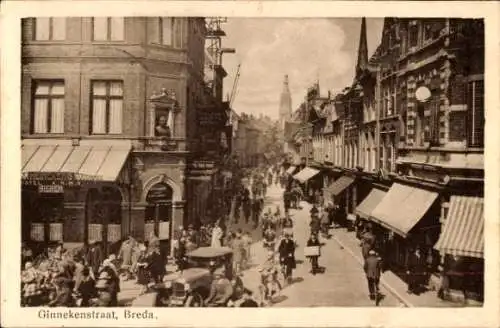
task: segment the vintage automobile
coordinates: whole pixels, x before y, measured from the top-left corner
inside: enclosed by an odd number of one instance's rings
[[[187,307],[200,307],[204,306],[204,301],[209,295],[213,276],[211,270],[221,267],[225,269],[226,276],[229,280],[233,280],[233,272],[232,263],[233,251],[227,247],[201,247],[187,254],[187,268],[180,272],[177,278],[166,282],[166,286],[170,288],[169,306],[176,307],[182,306]]]

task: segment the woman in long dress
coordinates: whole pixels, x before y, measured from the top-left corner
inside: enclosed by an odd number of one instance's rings
[[[211,246],[214,247],[221,247],[221,240],[223,236],[223,231],[218,223],[214,226],[214,227],[212,231],[211,242]]]

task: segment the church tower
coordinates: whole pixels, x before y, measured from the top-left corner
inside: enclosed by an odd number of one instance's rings
[[[363,70],[367,68],[368,64],[368,54],[367,39],[366,22],[366,18],[362,16],[360,35],[358,50],[358,53],[356,65],[356,77],[360,77],[359,76]]]
[[[280,127],[283,131],[285,123],[285,122],[291,118],[292,112],[292,102],[289,87],[288,75],[285,75],[284,79],[283,88],[280,99],[279,115]]]

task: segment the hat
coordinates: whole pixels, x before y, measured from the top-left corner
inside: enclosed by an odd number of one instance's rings
[[[371,250],[367,253],[370,255],[376,255],[377,254],[375,250]]]
[[[219,276],[223,276],[225,275],[225,271],[224,268],[218,268],[214,271],[214,275]]]
[[[107,271],[102,271],[104,272],[101,272],[99,276],[99,280],[104,280],[111,279],[111,277]]]

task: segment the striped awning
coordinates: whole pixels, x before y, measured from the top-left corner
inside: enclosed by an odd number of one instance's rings
[[[292,177],[300,182],[303,183],[310,179],[319,173],[320,171],[310,167],[306,167],[298,173]]]
[[[365,199],[356,207],[355,212],[358,215],[363,218],[368,219],[375,208],[382,200],[386,194],[386,192],[379,189],[377,189],[373,188]]]
[[[354,183],[355,179],[351,177],[347,176],[341,176],[340,178],[335,181],[327,188],[327,192],[331,194],[333,196],[337,196],[341,193],[353,183]]]
[[[385,196],[372,212],[369,219],[374,221],[380,224],[404,237],[406,237],[409,232],[427,212],[438,196],[439,193],[404,185],[395,182]]]
[[[439,239],[434,248],[445,254],[449,254],[459,256],[463,256],[479,258],[483,258],[484,240],[484,201],[482,197],[451,196],[449,210]]]
[[[286,173],[291,174],[295,171],[296,167],[297,166],[291,166],[287,169]]]
[[[119,174],[128,156],[131,149],[131,143],[123,140],[115,141],[97,141],[95,140],[83,141],[77,146],[72,145],[71,140],[30,140],[23,141],[22,150],[22,176],[23,180],[33,181],[37,180],[41,177],[52,177],[57,180],[63,180],[66,178],[82,180],[115,181]]]

